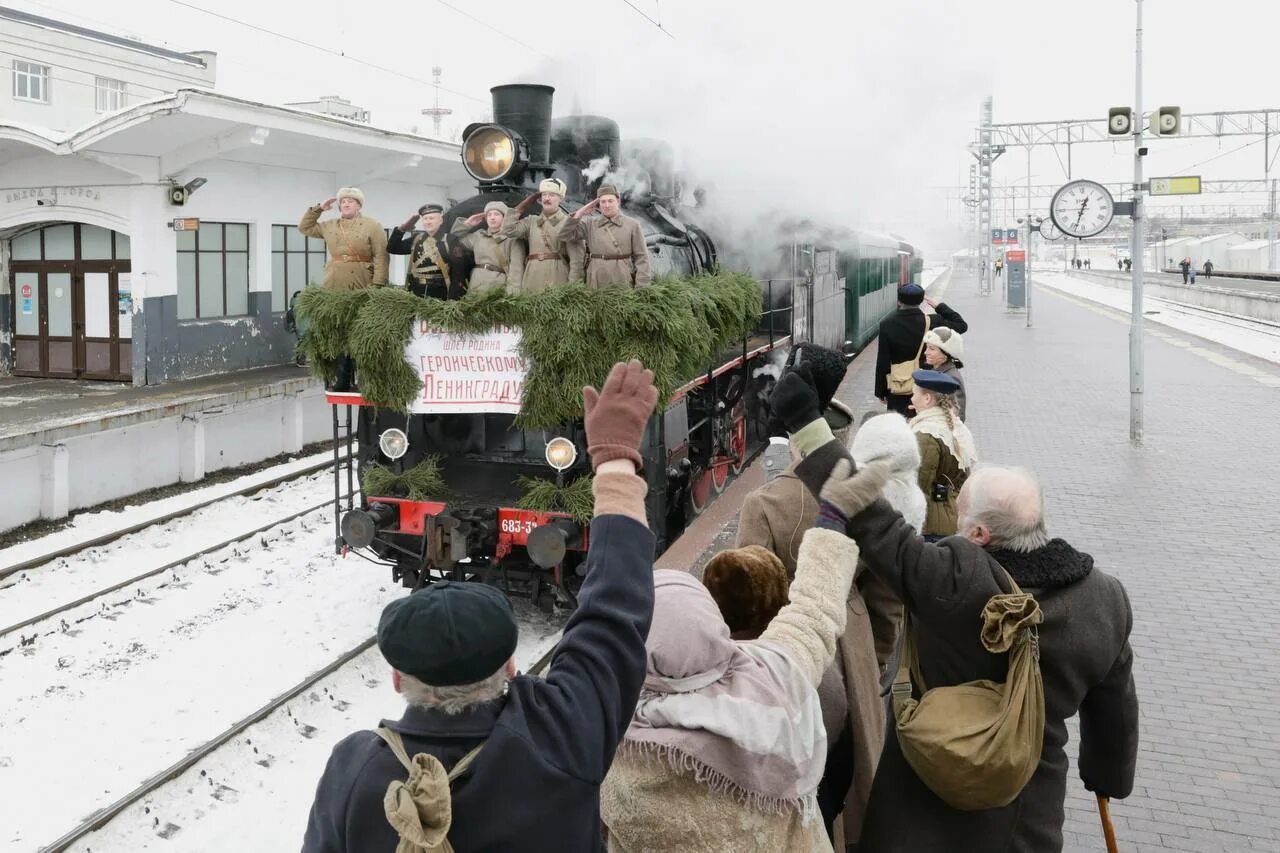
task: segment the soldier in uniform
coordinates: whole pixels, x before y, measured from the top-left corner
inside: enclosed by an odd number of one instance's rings
[[[387,242],[387,253],[409,256],[405,286],[415,295],[445,300],[460,298],[465,291],[466,273],[465,264],[466,258],[461,246],[442,229],[444,208],[437,204],[425,204],[403,224],[394,228]],[[424,231],[413,231],[420,218]]]
[[[505,289],[509,280],[519,281],[523,273],[524,259],[524,247],[514,241],[510,241],[500,232],[508,211],[507,205],[500,201],[491,201],[486,204],[483,212],[475,214],[465,220],[456,220],[451,231],[459,243],[471,251],[475,259],[475,265],[471,273],[467,292],[479,292],[496,288]],[[483,222],[485,230],[477,231]]]
[[[387,284],[389,261],[384,233],[380,224],[373,219],[362,214],[364,195],[358,188],[347,187],[339,190],[337,195],[309,208],[299,222],[299,230],[304,236],[324,239],[329,256],[323,279],[323,288],[337,290],[355,290]],[[340,218],[320,222],[319,218],[323,212],[332,208],[336,202],[339,210]]]
[[[562,239],[571,244],[585,244],[586,264],[586,283],[595,290],[610,287],[640,287],[648,285],[652,280],[650,261],[643,233],[638,222],[620,212],[621,202],[617,187],[603,183],[598,189],[596,199],[581,208],[571,216],[561,232]],[[598,207],[602,215],[591,219],[583,219]]]
[[[524,241],[527,251],[523,279],[508,278],[510,292],[539,293],[552,286],[583,280],[583,249],[581,243],[568,243],[561,239],[561,231],[569,216],[560,209],[567,188],[563,182],[553,177],[540,182],[539,193],[529,196],[516,207],[513,215],[507,216],[500,233],[510,241]],[[542,212],[538,215],[521,218],[535,200],[540,201]]]

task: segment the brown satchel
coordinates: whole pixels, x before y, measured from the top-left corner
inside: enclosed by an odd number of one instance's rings
[[[1034,773],[1041,757],[1045,720],[1043,683],[1039,665],[1038,625],[1043,619],[1038,603],[1002,570],[1013,591],[991,596],[981,615],[981,639],[984,647],[993,654],[1009,652],[1008,673],[1005,683],[979,680],[953,686],[927,689],[920,674],[914,635],[909,616],[905,626],[905,642],[901,665],[892,687],[897,735],[904,757],[922,781],[949,806],[961,810],[979,810],[1006,806],[1018,796]],[[920,700],[913,699],[913,681],[923,691]]]
[[[924,346],[923,333],[920,346],[913,360],[891,364],[889,373],[887,375],[887,385],[888,393],[895,395],[911,395],[915,387],[912,375],[919,367],[919,362]],[[930,326],[930,315],[925,314],[925,325],[924,334],[928,333]]]
[[[417,753],[410,759],[398,733],[381,726],[376,732],[390,747],[400,762],[409,772],[409,779],[391,781],[384,797],[384,810],[388,820],[400,837],[395,853],[453,853],[454,849],[447,838],[452,822],[450,783],[468,769],[483,747],[483,742],[470,751],[447,773],[438,759],[427,753]]]

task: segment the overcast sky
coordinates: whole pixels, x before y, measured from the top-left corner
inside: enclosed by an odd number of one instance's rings
[[[988,0],[890,0],[885,3],[728,0],[630,0],[525,0],[391,2],[387,0],[139,0],[107,5],[97,0],[4,0],[8,5],[184,50],[206,49],[218,52],[218,89],[270,103],[338,94],[372,110],[374,125],[430,131],[430,120],[418,113],[432,102],[431,67],[444,69],[442,104],[455,110],[445,129],[487,117],[489,86],[510,82],[545,82],[557,86],[556,113],[597,112],[619,120],[624,136],[662,136],[675,144],[683,159],[737,204],[786,205],[906,234],[937,231],[950,214],[940,187],[967,182],[970,142],[983,95],[993,95],[996,123],[1105,116],[1108,106],[1133,104],[1135,3],[1130,0],[1077,0],[1065,3],[999,3]],[[1280,4],[1258,0],[1145,0],[1145,105],[1175,104],[1190,112],[1280,107],[1274,59]],[[1263,177],[1262,143],[1229,155],[1249,139],[1153,141],[1147,175],[1199,173],[1207,179]],[[1074,175],[1121,181],[1132,173],[1132,144],[1074,146]],[[1033,183],[1060,184],[1066,177],[1058,159],[1048,148],[1033,152]],[[1026,182],[1026,154],[1012,150],[996,165],[996,180]],[[245,22],[399,72],[391,73],[252,29]]]

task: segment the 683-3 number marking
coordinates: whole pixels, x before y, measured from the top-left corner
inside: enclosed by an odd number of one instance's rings
[[[502,533],[515,534],[523,534],[527,535],[538,526],[537,521],[530,519],[526,520],[505,518],[500,522],[500,530]]]

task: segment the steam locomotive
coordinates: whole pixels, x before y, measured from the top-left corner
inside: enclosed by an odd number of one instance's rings
[[[574,606],[585,567],[589,527],[566,513],[519,509],[520,477],[553,478],[561,484],[591,472],[581,420],[546,431],[517,428],[514,414],[489,412],[399,413],[366,404],[357,394],[328,393],[333,412],[336,546],[391,567],[394,579],[415,588],[442,578],[478,579],[533,598],[543,609]],[[755,332],[687,381],[649,421],[641,450],[648,487],[646,508],[660,554],[708,506],[767,440],[765,400],[788,348],[806,341],[853,354],[870,339],[881,316],[893,309],[896,287],[917,275],[921,264],[912,247],[895,239],[797,223],[782,232],[796,237],[778,245],[773,269],[751,271],[763,287],[764,307]],[[586,114],[552,119],[553,88],[540,85],[506,85],[492,88],[493,121],[466,127],[461,151],[463,166],[477,182],[477,193],[446,210],[445,228],[498,199],[513,207],[547,177],[557,177],[568,186],[564,207],[570,214],[589,199],[610,171],[627,170],[622,189],[625,213],[641,223],[656,276],[713,272],[721,262],[718,245],[697,223],[698,206],[688,204],[668,146],[651,140],[623,146],[617,122]],[[401,472],[432,456],[439,457],[449,499],[413,500],[396,495],[357,494],[355,478],[373,463]],[[339,448],[344,441],[352,452],[341,458]]]

